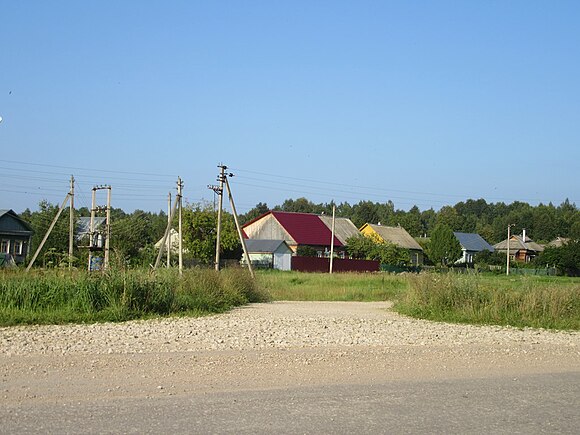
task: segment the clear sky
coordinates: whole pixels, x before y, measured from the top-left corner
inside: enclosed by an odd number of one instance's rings
[[[90,189],[96,184],[112,184],[113,206],[126,209],[166,210],[166,197],[180,175],[185,182],[184,196],[187,201],[214,200],[206,185],[215,183],[219,162],[228,165],[236,176],[230,180],[240,213],[262,201],[271,206],[303,196],[315,202],[393,201],[396,208],[436,208],[470,198],[498,202],[560,203],[566,198],[580,204],[580,1],[574,1],[216,1],[0,1],[0,208],[35,209],[42,198],[58,204],[65,198],[71,173],[77,178],[77,206],[90,206]]]

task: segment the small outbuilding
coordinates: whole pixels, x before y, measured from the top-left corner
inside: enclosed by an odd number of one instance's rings
[[[245,239],[245,242],[252,265],[259,268],[270,268],[280,270],[291,270],[292,251],[288,245],[284,240]],[[246,263],[245,254],[242,263]]]

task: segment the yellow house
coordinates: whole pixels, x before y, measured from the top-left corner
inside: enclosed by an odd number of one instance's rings
[[[408,232],[403,227],[391,227],[366,223],[359,230],[361,234],[382,243],[391,243],[399,247],[409,250],[412,266],[423,265],[424,254],[422,248]]]

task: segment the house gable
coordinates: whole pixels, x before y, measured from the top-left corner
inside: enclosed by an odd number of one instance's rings
[[[0,210],[0,234],[5,235],[31,236],[33,233],[32,227],[27,222],[22,219],[12,210]]]

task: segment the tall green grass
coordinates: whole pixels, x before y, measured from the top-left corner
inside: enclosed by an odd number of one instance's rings
[[[257,279],[259,286],[269,293],[274,300],[302,301],[377,301],[392,300],[397,298],[408,288],[408,281],[406,277],[374,273],[338,273],[332,274],[318,273],[285,272],[268,270],[268,271],[257,271]]]
[[[221,312],[242,304],[268,300],[269,296],[259,288],[246,271],[241,269],[230,269],[220,272],[201,270],[185,270],[181,278],[175,270],[159,270],[154,273],[144,270],[113,271],[105,274],[63,270],[36,271],[29,273],[6,271],[0,273],[0,325],[109,321],[121,321],[152,316],[185,314],[194,315]]]
[[[429,273],[411,276],[409,289],[395,305],[395,309],[404,314],[425,319],[463,323],[507,325],[519,327],[537,327],[553,329],[567,329],[576,330],[580,329],[580,281],[559,281],[553,278],[536,279],[532,277],[518,277],[514,279],[502,278],[491,278],[475,275],[437,274]]]

